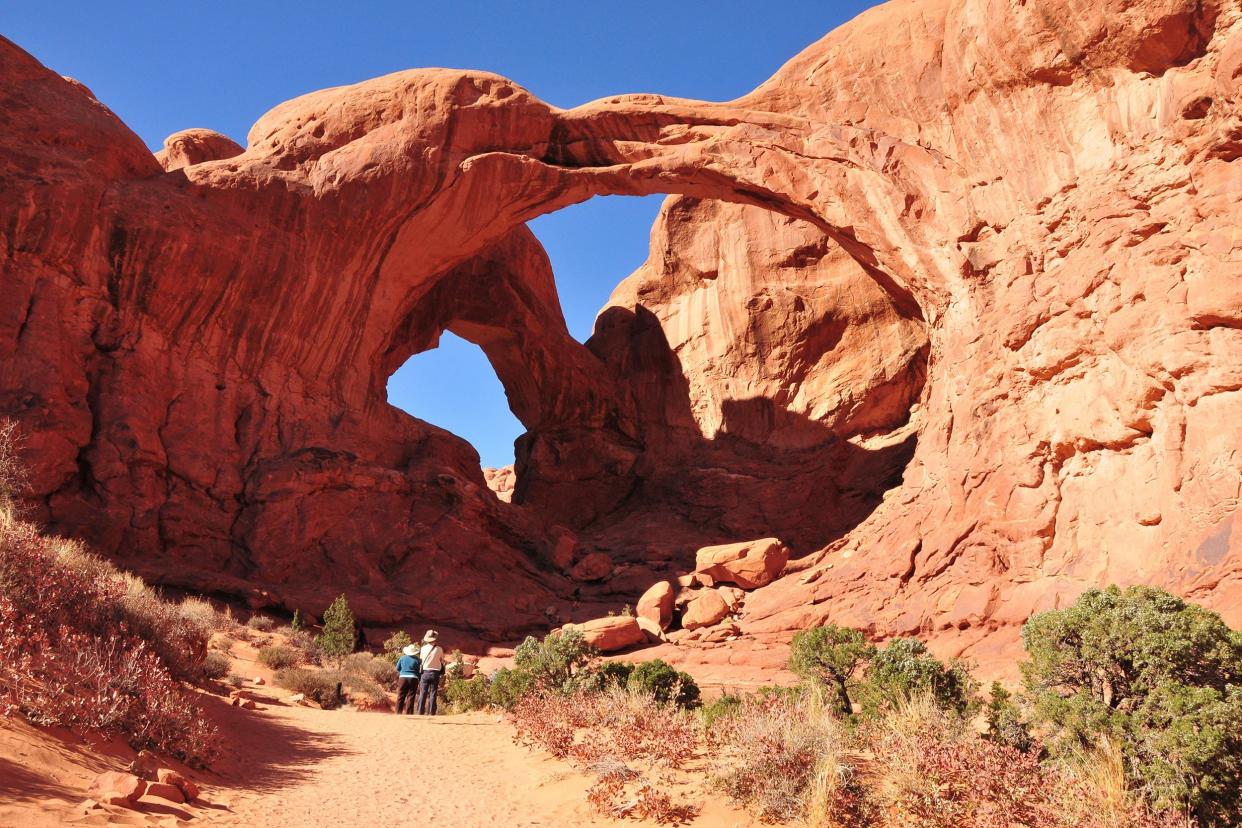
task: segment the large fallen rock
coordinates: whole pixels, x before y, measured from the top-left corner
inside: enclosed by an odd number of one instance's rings
[[[635,612],[638,617],[648,619],[657,625],[661,629],[667,629],[672,622],[675,596],[673,585],[668,581],[660,581],[648,588],[640,598],[636,605]]]
[[[147,782],[133,774],[121,772],[103,772],[95,778],[88,791],[89,796],[95,800],[105,804],[126,807],[132,806],[147,791]]]
[[[570,576],[574,581],[586,582],[605,580],[613,571],[613,562],[607,554],[602,552],[594,552],[587,555],[570,570]]]
[[[646,641],[646,635],[635,618],[630,616],[616,616],[596,619],[576,624],[566,625],[564,629],[574,629],[582,632],[587,644],[604,653],[619,651]]]
[[[167,784],[175,786],[180,789],[187,800],[193,800],[197,798],[200,792],[198,786],[182,774],[174,770],[165,768],[160,768],[157,773],[157,781]]]
[[[765,538],[752,541],[704,547],[696,552],[696,573],[708,576],[715,582],[732,583],[745,589],[754,589],[771,583],[780,573],[789,559],[789,549],[778,538]]]
[[[694,592],[687,602],[683,611],[681,622],[683,629],[692,630],[702,627],[711,626],[719,622],[729,615],[730,609],[726,601],[716,589],[705,588]]]

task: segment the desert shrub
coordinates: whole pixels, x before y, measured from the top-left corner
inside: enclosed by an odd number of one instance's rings
[[[235,688],[242,688],[245,684],[245,679],[241,676],[234,674],[230,674],[226,680],[229,685]]]
[[[403,629],[391,635],[391,636],[383,642],[384,656],[390,660],[394,666],[399,659],[405,647],[413,643],[412,639]]]
[[[445,698],[453,712],[466,712],[483,709],[491,705],[491,689],[486,678],[480,674],[467,679],[456,676],[446,677],[444,690]]]
[[[866,769],[867,794],[871,804],[897,824],[921,828],[956,828],[967,825],[983,828],[1007,828],[1018,825],[1041,828],[1058,824],[1055,806],[1056,780],[1041,767],[1036,756],[977,737],[961,717],[928,692],[897,701],[866,727],[864,737],[876,760]]]
[[[626,662],[602,661],[595,665],[587,672],[581,676],[581,686],[585,689],[596,692],[600,692],[612,688],[624,688],[628,681],[634,669],[634,664]]]
[[[514,669],[529,673],[536,685],[550,689],[569,691],[574,687],[574,681],[579,671],[588,664],[596,653],[587,645],[581,630],[571,629],[558,633],[549,633],[542,641],[528,636],[515,650]]]
[[[287,646],[293,647],[301,653],[302,659],[306,664],[317,665],[322,664],[322,655],[315,637],[305,629],[295,630],[290,629],[285,636]]]
[[[673,703],[682,708],[690,708],[698,706],[700,702],[700,690],[693,678],[687,673],[677,671],[662,660],[657,659],[636,664],[626,680],[626,687],[632,691],[651,694],[659,703]]]
[[[300,614],[300,610],[295,607],[289,627],[291,631],[296,632],[300,631],[304,629],[304,623]]]
[[[917,639],[896,638],[873,653],[857,693],[865,711],[873,714],[883,708],[892,706],[916,696],[924,696],[944,708],[960,715],[967,715],[976,704],[977,684],[963,663],[945,664],[928,652],[925,644]]]
[[[875,654],[875,648],[866,642],[861,631],[832,625],[827,625],[796,633],[792,638],[790,651],[789,668],[804,680],[816,683],[832,691],[832,708],[840,713],[852,712],[850,691],[855,673]]]
[[[269,645],[259,649],[257,653],[258,661],[271,669],[278,670],[283,668],[296,666],[301,662],[300,654],[293,648],[277,645]]]
[[[20,456],[22,438],[18,424],[13,419],[0,419],[0,512],[12,519],[19,519],[25,515],[26,510],[23,500],[29,491],[28,472]]]
[[[1230,629],[1217,614],[1150,586],[1085,591],[1073,607],[1034,615],[1023,628],[1022,639],[1031,658],[1023,667],[1025,689],[1032,702],[1036,719],[1046,728],[1053,751],[1061,755],[1112,743],[1122,752],[1130,781],[1158,811],[1190,811],[1205,825],[1229,825],[1242,806],[1242,635]]]
[[[738,702],[736,713],[717,720],[711,736],[717,750],[711,782],[735,802],[754,811],[763,821],[788,821],[806,817],[821,818],[847,825],[859,824],[860,802],[853,756],[845,730],[832,713],[838,700],[833,690],[826,688],[795,696],[786,694],[749,697]]]
[[[708,734],[709,738],[712,738],[712,732],[717,723],[722,720],[737,714],[743,707],[744,699],[740,696],[726,693],[720,697],[703,705],[700,711],[701,719],[704,729]]]
[[[634,816],[672,821],[693,817],[694,809],[675,803],[660,787],[663,782],[662,769],[682,767],[696,755],[699,730],[691,716],[671,704],[659,702],[650,694],[613,688],[601,693],[579,689],[565,694],[541,687],[521,696],[510,715],[518,742],[543,749],[597,775],[587,797],[597,809],[612,816]],[[632,762],[642,763],[643,771],[630,768]]]
[[[250,629],[255,631],[264,633],[273,631],[276,626],[275,621],[267,616],[259,615],[253,615],[247,621],[246,626]]]
[[[209,763],[217,754],[218,736],[177,682],[166,656],[178,655],[177,668],[196,678],[206,651],[206,635],[182,623],[176,606],[140,607],[132,599],[134,585],[143,586],[142,602],[160,600],[136,579],[125,579],[110,565],[92,557],[78,544],[43,537],[33,525],[7,520],[0,527],[0,708],[5,714],[18,713],[37,724],[66,726],[76,731],[123,735],[134,748],[155,748],[197,765]],[[162,633],[169,634],[189,652],[175,654],[164,641],[146,639]]]
[[[993,682],[989,692],[989,697],[984,707],[984,713],[987,726],[986,737],[992,741],[1012,747],[1025,753],[1033,749],[1034,741],[1020,710],[1013,700],[1013,695],[998,682]]]
[[[276,684],[295,693],[300,693],[319,704],[323,709],[333,709],[340,706],[343,701],[337,687],[343,682],[343,675],[337,672],[307,669],[295,667],[286,667],[275,672],[274,679]]]
[[[388,698],[384,689],[378,684],[365,675],[358,673],[345,673],[342,678],[345,693],[349,701],[356,706],[360,706],[359,697],[369,703],[368,707],[388,706]]]
[[[356,643],[356,625],[346,597],[343,593],[335,600],[324,613],[322,630],[316,642],[324,658],[334,665],[339,667],[344,658],[354,651]]]
[[[186,597],[178,606],[178,611],[186,621],[199,627],[214,632],[230,626],[208,601],[194,597]]]
[[[367,681],[388,690],[396,689],[397,683],[397,674],[392,663],[383,655],[377,655],[367,652],[353,653],[344,660],[343,669],[347,675],[361,677]]]
[[[202,666],[202,673],[205,678],[215,680],[223,679],[228,675],[231,667],[231,660],[225,655],[217,651],[210,651],[206,657]]]
[[[529,672],[507,668],[500,668],[494,675],[490,683],[490,699],[492,705],[511,711],[523,697],[534,688],[534,678]]]

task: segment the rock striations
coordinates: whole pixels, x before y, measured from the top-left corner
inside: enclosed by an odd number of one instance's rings
[[[724,633],[658,645],[661,654],[703,664],[778,663],[790,630],[828,619],[861,627],[874,637],[920,633],[942,652],[989,661],[1006,652],[1026,616],[1104,582],[1159,584],[1242,619],[1242,8],[1228,0],[892,0],[824,37],[749,96],[723,104],[629,95],[558,111],[504,78],[480,72],[416,69],[282,103],[254,124],[245,148],[208,129],[175,133],[156,156],[88,91],[0,40],[0,244],[6,300],[0,304],[0,412],[23,424],[39,515],[159,582],[314,613],[343,590],[370,626],[424,618],[498,640],[584,618],[694,569],[696,549],[774,536],[795,556],[729,611],[720,593],[695,595],[694,623],[733,612]],[[524,222],[594,195],[668,193],[645,266],[621,282],[585,346],[568,336],[546,256]],[[523,426],[514,473],[491,473],[494,495],[469,445],[386,404],[387,377],[449,329],[485,350]]]

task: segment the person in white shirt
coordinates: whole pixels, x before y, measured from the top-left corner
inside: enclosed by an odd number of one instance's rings
[[[436,715],[438,687],[444,668],[443,649],[437,645],[438,633],[434,630],[428,630],[423,638],[423,644],[420,651],[421,671],[416,708],[418,715]]]

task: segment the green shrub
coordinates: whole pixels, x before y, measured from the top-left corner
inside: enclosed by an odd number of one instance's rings
[[[587,689],[598,692],[604,691],[610,688],[625,688],[634,668],[635,664],[624,662],[612,662],[606,661],[600,663],[592,668],[584,680]]]
[[[854,675],[862,665],[875,654],[875,647],[867,644],[861,631],[832,625],[826,625],[797,633],[792,637],[789,664],[790,669],[802,679],[820,684],[833,693],[832,706],[837,713],[850,713],[852,709],[850,690]]]
[[[354,652],[356,641],[355,621],[346,596],[343,594],[336,598],[324,614],[322,632],[315,640],[324,657],[337,668],[346,656]]]
[[[1012,699],[1012,694],[997,682],[992,682],[988,700],[984,706],[985,719],[988,727],[986,736],[989,740],[1012,747],[1023,752],[1029,752],[1034,744],[1030,731],[1023,719],[1020,711]]]
[[[290,629],[294,632],[298,632],[304,628],[304,624],[300,615],[300,611],[295,608],[290,624]]]
[[[1085,591],[1073,607],[1036,614],[1023,627],[1022,638],[1031,660],[1022,665],[1025,690],[1033,705],[1036,719],[1047,728],[1052,750],[1063,753],[1111,742],[1121,747],[1133,786],[1142,789],[1157,810],[1189,810],[1205,825],[1230,825],[1242,803],[1242,635],[1230,629],[1217,614],[1153,587],[1121,588]]]
[[[301,661],[300,655],[297,650],[285,646],[274,645],[262,647],[258,650],[257,657],[259,662],[272,669],[277,670],[284,668],[297,666]]]
[[[229,673],[231,662],[229,658],[224,654],[217,651],[209,651],[202,665],[202,673],[205,679],[219,680],[225,678]]]
[[[628,678],[626,685],[628,690],[649,693],[660,703],[673,703],[682,708],[696,707],[700,702],[700,690],[693,678],[686,673],[677,671],[662,660],[657,659],[640,663],[634,667]]]
[[[394,666],[403,653],[404,648],[414,642],[404,630],[395,633],[383,642],[384,655]]]
[[[453,712],[466,712],[483,709],[491,705],[491,689],[486,678],[480,674],[468,679],[457,677],[450,677],[446,678],[444,690],[444,697]]]
[[[268,617],[260,615],[254,615],[247,621],[246,626],[250,629],[259,632],[270,632],[275,629],[275,624],[274,620]]]
[[[300,693],[319,704],[323,709],[334,709],[340,706],[343,700],[338,692],[338,684],[344,680],[342,674],[335,672],[289,667],[278,670],[273,679],[277,685],[296,693]]]
[[[895,638],[873,654],[858,692],[863,708],[871,714],[918,696],[925,696],[944,709],[966,716],[976,703],[977,684],[965,666],[959,663],[946,664],[930,654],[922,641],[909,638]]]
[[[508,710],[512,710],[524,695],[532,691],[535,686],[535,680],[531,673],[526,671],[507,668],[500,668],[492,678],[490,685],[490,698],[493,705]]]
[[[550,633],[541,641],[529,636],[516,648],[514,662],[515,669],[529,673],[536,684],[547,689],[566,691],[572,689],[578,672],[594,657],[595,653],[586,643],[582,631],[571,629],[560,633]]]
[[[701,716],[704,730],[710,732],[717,723],[723,720],[735,715],[742,709],[744,700],[741,696],[726,693],[720,697],[703,705],[701,709]]]

